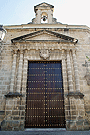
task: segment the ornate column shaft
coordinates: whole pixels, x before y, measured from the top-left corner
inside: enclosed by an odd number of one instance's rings
[[[17,51],[14,51],[13,57],[12,70],[11,79],[10,88],[10,92],[14,92],[14,88],[15,76],[16,65],[16,61]]]
[[[67,75],[66,64],[65,57],[66,59],[65,54],[65,50],[62,50],[62,69],[63,73],[62,71],[63,77],[63,82],[64,90],[64,94],[68,93],[68,86],[67,83],[68,85],[67,80]]]
[[[80,86],[79,79],[78,70],[76,57],[75,50],[72,51],[73,57],[74,70],[75,82],[75,87],[77,92],[80,92]]]
[[[70,53],[69,55],[70,51],[68,49],[67,51],[67,67],[68,79],[69,88],[69,92],[73,92],[73,86],[72,73],[71,65],[70,58]]]
[[[19,92],[20,94],[21,84],[22,72],[23,60],[23,51],[20,51],[20,56],[18,69],[17,79],[16,92]]]
[[[26,49],[24,56],[24,63],[23,70],[23,74],[22,87],[22,93],[25,94],[26,97],[26,89],[27,77],[27,70],[28,66],[27,53],[26,55],[27,51]]]

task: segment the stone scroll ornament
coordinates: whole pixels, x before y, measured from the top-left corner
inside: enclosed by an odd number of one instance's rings
[[[40,52],[40,57],[44,59],[45,60],[50,57],[50,50],[46,49],[41,49]]]

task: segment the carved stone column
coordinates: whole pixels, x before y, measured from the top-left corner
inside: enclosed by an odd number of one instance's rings
[[[63,80],[64,94],[64,102],[65,114],[66,126],[67,126],[67,122],[69,115],[69,111],[70,113],[69,108],[69,103],[68,99],[66,95],[68,92],[68,86],[67,77],[67,73],[66,60],[66,51],[64,50],[62,50],[62,70]],[[68,127],[66,127],[66,128],[67,128]]]
[[[26,103],[26,99],[27,85],[27,71],[28,65],[27,54],[27,50],[25,50],[24,57],[23,71],[22,85],[22,92],[23,96],[21,101],[23,106],[22,107],[22,112],[23,112],[22,116],[23,120],[22,126],[24,129],[25,122],[24,124],[25,118],[25,111]]]
[[[6,130],[6,131],[10,130],[8,131],[13,130],[18,130],[16,131],[20,130],[24,130],[24,128],[22,126],[22,120],[20,119],[21,117],[20,113],[21,111],[20,105],[21,101],[20,102],[22,95],[19,93],[14,91],[14,85],[15,85],[14,83],[15,79],[16,63],[16,53],[18,52],[15,52],[13,56],[12,72],[11,78],[10,91],[9,93],[5,95],[6,99],[5,114],[4,120],[1,122],[1,130]],[[22,64],[20,64],[19,65],[19,70],[17,71],[23,70],[21,69],[22,65],[21,67]],[[21,63],[22,59],[22,54],[20,57],[21,62],[20,60],[20,63]],[[19,71],[18,77],[20,76],[21,71],[20,73]],[[18,80],[20,79],[19,77],[18,79]]]
[[[73,86],[72,73],[71,65],[70,58],[70,52],[71,51],[67,50],[67,67],[68,79],[69,91],[69,92],[73,92]]]
[[[69,90],[69,94],[68,92],[67,96],[69,100],[69,104],[70,108],[69,106],[70,111],[69,109],[70,113],[69,118],[67,120],[67,130],[88,130],[89,128],[89,126],[87,120],[85,118],[85,114],[84,101],[83,97],[84,97],[83,93],[80,92],[79,78],[78,73],[77,62],[76,58],[75,51],[72,52],[73,58],[74,67],[75,81],[75,85],[76,91],[73,91],[72,78],[71,66],[70,59],[69,51],[67,51],[67,66],[68,78]]]
[[[14,91],[14,87],[15,75],[16,65],[16,61],[17,51],[14,51],[13,58],[12,68],[11,79],[10,88],[10,92],[13,92]]]
[[[66,63],[65,56],[66,58],[65,54],[65,50],[62,50],[62,68],[63,80],[64,92],[64,94],[68,93],[68,86],[67,83],[68,85],[67,80],[67,76]]]
[[[16,92],[20,93],[21,85],[22,72],[23,60],[23,51],[20,51],[20,55],[19,64],[18,68],[17,79]]]
[[[22,93],[26,95],[26,89],[27,77],[27,72],[28,64],[27,55],[27,51],[26,49],[24,56],[24,63],[23,70],[23,74],[22,87]]]
[[[78,70],[76,57],[75,50],[72,50],[73,59],[74,69],[75,82],[75,86],[76,92],[80,92],[80,86],[79,79]]]

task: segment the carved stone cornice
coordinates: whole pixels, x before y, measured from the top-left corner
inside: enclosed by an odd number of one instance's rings
[[[48,42],[65,42],[63,43],[67,42],[65,43],[71,43],[72,44],[73,42],[74,46],[78,41],[79,40],[72,37],[67,36],[53,31],[51,31],[44,29],[45,30],[36,31],[32,33],[17,37],[18,38],[11,39],[12,44],[13,43],[17,43],[18,41],[18,43],[23,42],[21,43],[26,42],[45,42],[43,43]],[[56,40],[51,39],[53,40],[37,40],[39,39],[35,40],[31,39],[34,37],[32,36],[43,35],[44,34],[47,34],[48,36],[48,34],[52,36],[56,37]]]

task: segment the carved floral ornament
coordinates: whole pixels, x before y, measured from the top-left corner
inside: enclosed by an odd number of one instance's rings
[[[44,59],[45,60],[50,57],[50,50],[48,49],[41,49],[40,52],[40,57]]]

